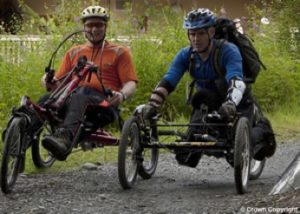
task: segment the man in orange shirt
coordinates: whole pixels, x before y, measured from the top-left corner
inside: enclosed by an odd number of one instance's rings
[[[90,61],[97,65],[99,69],[97,73],[93,72],[90,80],[82,80],[79,87],[70,98],[67,104],[67,112],[63,124],[56,131],[53,135],[46,136],[42,141],[43,146],[59,159],[63,160],[70,147],[71,142],[75,134],[79,124],[83,119],[87,106],[97,104],[106,98],[104,89],[111,89],[113,96],[108,99],[111,104],[113,109],[117,113],[116,108],[135,92],[137,80],[134,66],[128,49],[122,46],[109,43],[105,39],[107,24],[109,20],[109,15],[105,8],[98,6],[90,6],[83,10],[81,18],[84,26],[85,36],[88,42],[84,44],[76,46],[68,50],[64,57],[59,70],[55,73],[53,81],[49,84],[43,77],[43,82],[47,88],[55,88],[60,79],[68,73],[77,64],[78,60],[81,56],[86,56],[88,61]],[[100,121],[105,125],[112,122],[115,118],[107,118],[107,121]]]

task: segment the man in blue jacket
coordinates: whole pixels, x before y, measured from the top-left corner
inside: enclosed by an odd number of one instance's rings
[[[192,99],[192,104],[194,108],[190,122],[196,122],[199,117],[199,106],[203,103],[207,103],[209,111],[217,110],[221,116],[223,120],[228,121],[232,120],[236,113],[237,109],[249,118],[250,124],[252,124],[252,116],[251,111],[253,100],[249,89],[243,80],[243,67],[241,54],[237,46],[226,41],[220,50],[220,60],[219,65],[226,70],[222,75],[218,73],[214,67],[213,59],[214,51],[216,47],[216,40],[214,39],[215,31],[216,18],[213,12],[205,8],[199,8],[188,13],[184,20],[183,26],[187,31],[188,38],[190,41],[190,46],[181,49],[176,55],[171,65],[166,73],[158,84],[150,97],[149,104],[145,106],[144,113],[146,118],[152,116],[162,104],[167,97],[176,87],[178,83],[187,70],[196,82],[197,91]],[[176,159],[181,164],[196,167],[200,157],[194,157],[190,154],[183,154],[181,153],[176,154]],[[187,156],[192,157],[195,161],[189,162]],[[193,135],[191,133],[187,140],[192,140]],[[188,131],[192,132],[193,127]]]

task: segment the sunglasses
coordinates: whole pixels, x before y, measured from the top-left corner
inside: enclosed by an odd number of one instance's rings
[[[93,27],[98,28],[102,28],[107,25],[105,24],[107,23],[99,22],[96,22],[92,23],[87,23],[83,25],[87,28],[95,28]]]

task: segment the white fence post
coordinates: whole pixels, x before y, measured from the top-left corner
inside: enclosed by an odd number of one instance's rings
[[[43,42],[45,42],[47,37],[42,37],[34,35],[23,35],[19,36],[13,35],[0,35],[0,59],[2,59],[7,62],[15,64],[19,64],[22,60],[22,53],[26,52],[27,51],[32,51],[37,50],[39,44]]]

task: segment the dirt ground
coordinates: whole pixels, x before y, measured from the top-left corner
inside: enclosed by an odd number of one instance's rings
[[[268,194],[284,170],[300,150],[300,142],[280,144],[274,157],[268,160],[264,172],[258,180],[250,182],[248,194],[238,195],[235,189],[233,170],[225,160],[212,157],[203,157],[196,169],[180,166],[176,162],[172,153],[167,153],[160,156],[157,171],[151,179],[147,180],[138,179],[133,189],[124,191],[119,184],[118,180],[116,163],[100,165],[95,170],[89,170],[82,168],[69,172],[46,174],[23,174],[19,177],[13,192],[7,195],[0,194],[0,213],[37,213],[41,214],[46,213],[136,213],[214,213],[300,213],[300,192],[296,191],[284,195],[268,196]]]

